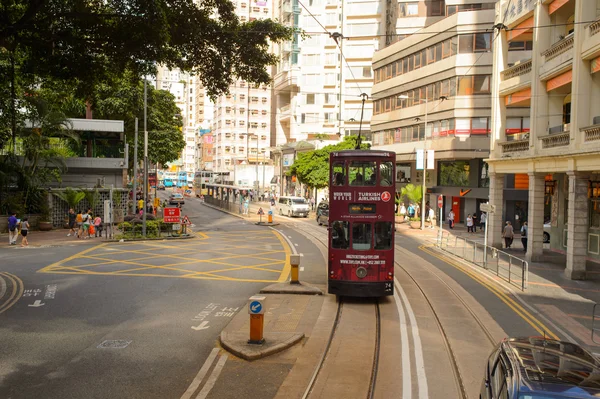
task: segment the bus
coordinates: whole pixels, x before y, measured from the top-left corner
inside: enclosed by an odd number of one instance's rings
[[[394,200],[395,153],[386,151],[364,150],[347,150],[330,153],[330,191],[328,258],[328,292],[339,296],[374,297],[393,295],[394,279],[394,233],[395,229]]]

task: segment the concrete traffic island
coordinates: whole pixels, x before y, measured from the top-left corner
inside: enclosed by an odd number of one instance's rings
[[[260,294],[279,294],[302,295],[323,295],[323,292],[319,288],[303,283],[291,284],[288,282],[284,283],[276,283],[268,286],[260,290]]]
[[[260,226],[266,227],[277,226],[279,225],[279,223],[261,222],[256,222],[255,225]]]
[[[220,342],[223,348],[232,354],[240,358],[251,361],[267,357],[283,351],[305,341],[305,336],[310,336],[319,315],[324,299],[323,295],[313,295],[265,294],[261,306],[251,311],[255,302],[251,299],[248,303],[230,322],[220,334]],[[261,326],[261,340],[252,334],[256,332],[254,323],[257,319],[256,317],[260,311],[264,312],[264,335]],[[249,341],[259,342],[261,343],[249,343]]]

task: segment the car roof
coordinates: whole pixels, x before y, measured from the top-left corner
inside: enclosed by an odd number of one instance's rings
[[[556,397],[573,398],[596,398],[600,396],[600,362],[590,352],[578,345],[573,343],[539,337],[523,337],[519,338],[510,338],[503,341],[504,350],[510,359],[519,376],[518,388],[520,394],[528,393],[539,393],[556,395]]]

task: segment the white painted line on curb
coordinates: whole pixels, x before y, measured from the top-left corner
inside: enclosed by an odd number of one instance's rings
[[[299,245],[297,243],[293,243],[295,244],[293,245],[297,247]]]
[[[198,373],[186,391],[182,396],[181,399],[190,399],[199,386],[202,381],[207,373],[219,352],[219,348],[213,348],[213,349]]]
[[[205,399],[208,395],[214,386],[224,366],[228,355],[224,354],[220,356],[219,360],[216,365],[208,379],[206,383],[196,398],[197,399]]]
[[[393,293],[400,320],[401,343],[402,351],[402,390],[403,392],[402,399],[411,399],[412,390],[411,377],[410,352],[409,350],[408,333],[406,326],[406,318],[397,291]]]
[[[419,398],[425,399],[429,399],[427,380],[424,363],[422,345],[415,315],[406,295],[397,278],[395,278],[396,288],[399,291],[406,308],[410,320],[415,354],[415,366],[417,377],[419,392]]]

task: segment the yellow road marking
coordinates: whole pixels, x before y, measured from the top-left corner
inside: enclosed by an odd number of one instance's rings
[[[538,319],[505,293],[498,288],[486,281],[482,277],[467,269],[452,259],[428,250],[434,245],[420,245],[419,249],[439,259],[461,271],[488,289],[525,321],[539,333],[543,335],[545,334],[557,340],[560,338],[549,329]]]
[[[95,246],[79,252],[71,256],[45,267],[38,271],[39,272],[45,272],[56,266],[60,266],[66,262],[77,258],[85,254],[102,247],[106,246],[105,242],[100,244]]]
[[[286,281],[289,275],[291,270],[290,257],[291,253],[291,249],[287,241],[283,237],[280,233],[274,230],[271,230],[279,240],[281,244],[285,250],[286,258],[285,265],[277,281],[281,283]]]
[[[6,272],[0,272],[0,274],[8,279],[12,282],[12,291],[9,298],[5,302],[4,304],[0,305],[0,314],[4,312],[13,306],[21,297],[24,291],[24,285],[22,280],[18,277],[10,273]]]
[[[184,277],[180,275],[151,274],[143,274],[128,273],[124,274],[119,274],[119,276],[142,277],[151,277],[174,278],[182,278],[202,280],[220,280],[225,281],[248,282],[267,283],[271,283],[276,282],[276,280],[254,279],[239,278],[227,277],[221,277],[215,278],[203,276],[201,277]],[[82,274],[79,272],[72,272],[54,271],[52,273],[57,274],[80,275]],[[113,273],[94,272],[90,272],[89,275],[108,276],[113,275]]]

